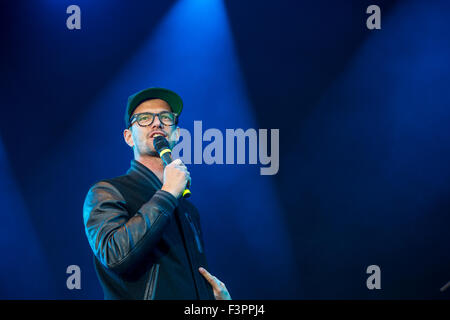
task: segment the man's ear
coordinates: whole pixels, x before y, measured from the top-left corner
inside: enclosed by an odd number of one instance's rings
[[[134,142],[132,137],[132,133],[130,129],[125,129],[123,133],[125,142],[131,147],[134,147]]]
[[[174,142],[174,144],[178,143],[180,136],[180,128],[177,126],[175,130],[172,133],[169,139]]]

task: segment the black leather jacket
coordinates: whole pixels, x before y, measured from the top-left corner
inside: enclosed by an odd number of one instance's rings
[[[161,182],[148,168],[133,159],[126,175],[100,181],[90,188],[84,204],[84,217],[85,231],[94,255],[94,264],[106,299],[214,299],[212,288],[198,271],[199,266],[207,267],[198,211],[193,204],[183,198],[177,199],[168,192],[161,190]]]

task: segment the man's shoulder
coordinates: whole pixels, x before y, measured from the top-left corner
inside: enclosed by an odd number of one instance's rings
[[[109,192],[116,193],[119,191],[121,183],[122,184],[126,184],[129,179],[128,175],[124,173],[124,175],[117,176],[110,178],[106,178],[99,180],[90,186],[89,190],[88,191],[87,197],[92,196],[93,193],[104,192]]]
[[[104,179],[97,182],[90,187],[86,195],[83,206],[83,213],[85,224],[96,211],[95,209],[101,206],[105,203],[120,203],[124,201],[122,194],[113,184],[108,181],[110,179]]]
[[[138,177],[132,172],[128,171],[127,173],[121,175],[108,178],[106,178],[99,180],[96,184],[108,183],[114,185],[120,184],[124,185],[128,185],[138,183],[139,181]]]
[[[113,185],[117,183],[123,183],[131,180],[129,174],[124,174],[122,175],[109,178],[105,178],[97,182],[98,183],[106,183],[113,184]]]

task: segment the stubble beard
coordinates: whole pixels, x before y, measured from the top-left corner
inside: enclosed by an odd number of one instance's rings
[[[154,157],[160,157],[159,153],[154,149],[154,147],[147,146],[147,149],[145,153],[147,156]]]
[[[154,149],[154,146],[152,146],[146,145],[146,149],[144,153],[146,155],[152,157],[160,157],[159,153]],[[174,141],[168,140],[169,146],[170,149],[172,150],[176,143]]]
[[[150,151],[146,154],[151,157],[160,157],[158,153],[159,152],[157,152],[153,150]]]
[[[150,142],[150,140],[148,140],[148,141],[144,146],[138,147],[137,148],[139,154],[142,155],[153,157],[160,157],[159,153],[155,150],[154,146]],[[171,151],[176,144],[176,141],[173,141],[168,139],[169,149],[170,147]]]

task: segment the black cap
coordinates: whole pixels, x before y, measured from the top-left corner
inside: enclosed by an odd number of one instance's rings
[[[160,99],[166,101],[172,109],[172,112],[179,116],[183,108],[183,102],[180,96],[174,92],[170,90],[163,88],[149,88],[140,91],[130,96],[129,96],[126,109],[125,118],[125,124],[128,129],[130,125],[130,119],[135,109],[144,101],[150,99]]]

